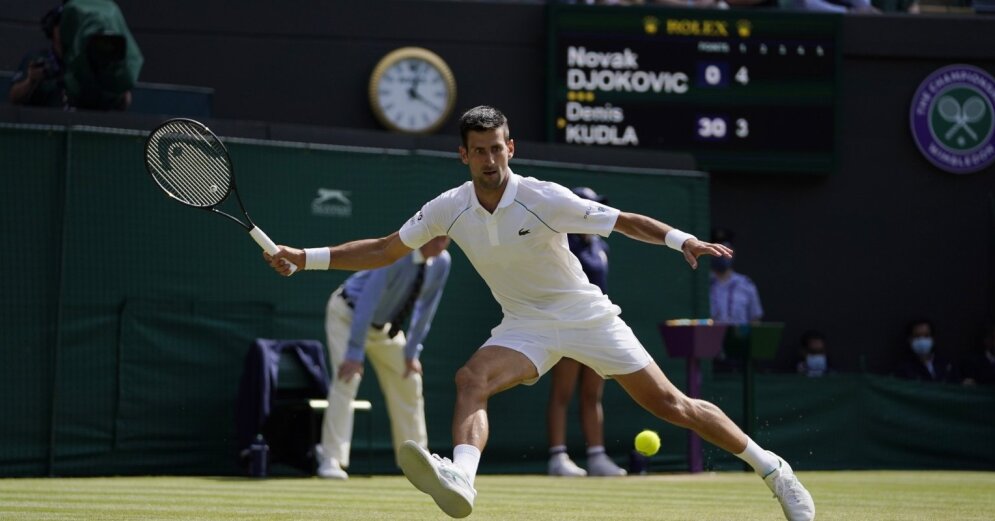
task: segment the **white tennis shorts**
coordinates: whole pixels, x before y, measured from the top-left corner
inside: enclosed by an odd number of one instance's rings
[[[594,325],[587,323],[579,325],[568,322],[552,322],[532,323],[524,321],[506,321],[492,330],[492,335],[483,346],[502,346],[521,353],[534,363],[540,377],[547,372],[563,357],[571,358],[591,368],[603,378],[619,375],[629,374],[644,368],[652,362],[652,358],[625,322],[616,315],[609,320],[600,321]],[[539,377],[523,383],[531,386]]]

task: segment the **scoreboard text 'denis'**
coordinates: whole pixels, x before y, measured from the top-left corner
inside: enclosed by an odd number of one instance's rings
[[[552,142],[603,147],[653,149],[694,154],[701,169],[752,172],[829,172],[833,170],[836,135],[840,16],[825,14],[673,9],[646,7],[595,7],[559,5],[550,7],[547,108],[547,137]]]

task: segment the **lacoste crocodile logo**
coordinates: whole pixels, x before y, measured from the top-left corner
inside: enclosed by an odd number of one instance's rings
[[[529,234],[531,230],[522,228],[518,231],[518,235],[521,236],[523,236]]]

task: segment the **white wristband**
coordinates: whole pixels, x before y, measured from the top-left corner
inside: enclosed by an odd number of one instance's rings
[[[696,239],[696,237],[692,235],[674,228],[665,235],[665,244],[671,248],[678,251],[682,251],[683,244],[689,239]]]
[[[304,270],[328,270],[330,265],[331,256],[330,252],[330,248],[326,247],[320,248],[308,248],[304,249],[306,258]]]

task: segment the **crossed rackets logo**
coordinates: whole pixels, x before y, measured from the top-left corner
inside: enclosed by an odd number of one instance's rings
[[[935,119],[931,122],[937,137],[946,144],[954,148],[970,148],[977,144],[988,132],[985,123],[990,117],[991,111],[983,99],[970,89],[956,89],[962,98],[966,97],[962,104],[952,93],[945,94],[938,99],[934,111],[939,120]]]
[[[915,144],[926,159],[941,169],[951,173],[964,174],[983,170],[995,163],[995,83],[995,79],[985,70],[968,64],[956,64],[937,69],[923,80],[912,99],[909,122]]]

